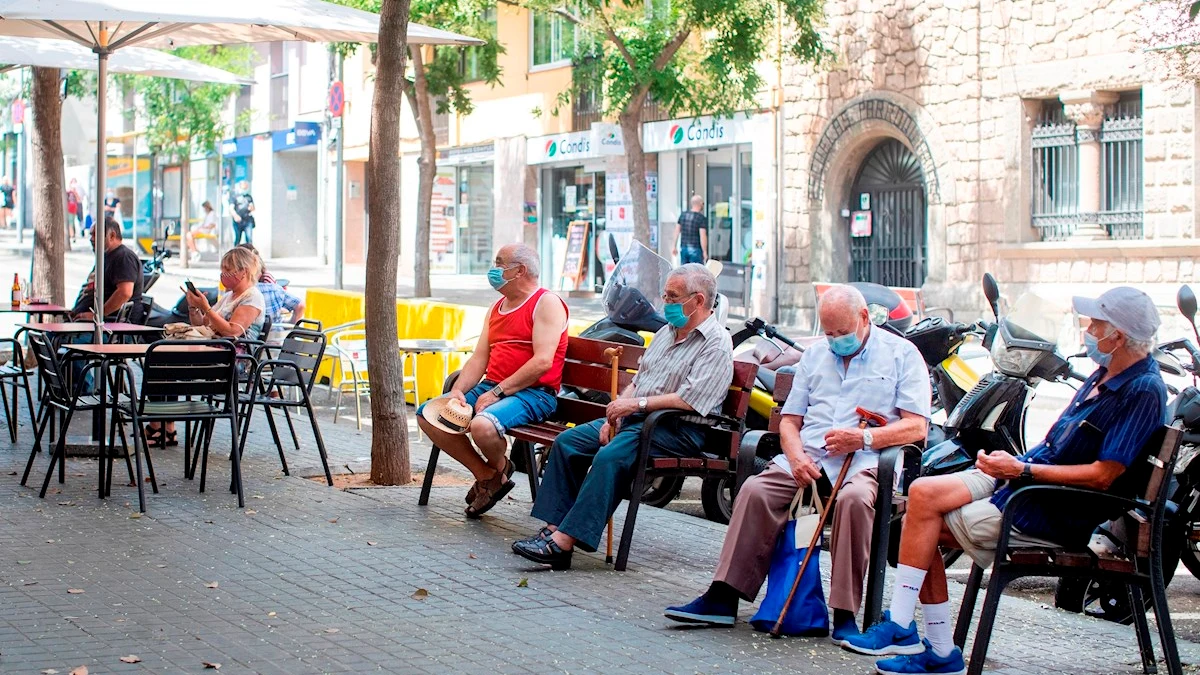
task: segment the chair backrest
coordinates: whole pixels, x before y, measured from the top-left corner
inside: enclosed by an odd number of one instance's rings
[[[360,378],[367,374],[368,363],[366,335],[364,330],[353,329],[340,332],[333,336],[330,342],[336,349],[342,376],[349,376],[355,372]]]
[[[278,383],[300,385],[310,392],[315,380],[316,371],[320,364],[326,347],[326,336],[319,331],[296,329],[288,333],[279,349],[276,359],[294,364],[299,371],[299,380],[295,370],[285,367],[272,369],[268,387]]]
[[[234,394],[237,381],[235,344],[227,340],[162,340],[151,344],[146,353],[142,369],[142,406],[151,396],[224,396],[226,409],[237,399]]]
[[[115,316],[116,322],[128,323],[134,306],[134,301],[127,301],[119,308]]]
[[[314,319],[306,319],[301,319],[295,323],[295,329],[314,330],[318,332],[323,332],[323,326],[322,321]]]
[[[31,349],[36,360],[42,383],[49,395],[56,400],[63,403],[70,403],[71,395],[67,381],[59,363],[53,344],[45,333],[31,331],[27,334]]]
[[[759,366],[755,363],[735,361],[733,378],[728,392],[722,406],[722,414],[743,421],[747,413]]]
[[[1161,528],[1161,519],[1165,517],[1172,475],[1176,457],[1182,438],[1182,430],[1175,426],[1163,426],[1156,431],[1147,442],[1141,457],[1130,471],[1134,484],[1144,476],[1144,489],[1141,493],[1142,499],[1153,507],[1152,517],[1148,519],[1134,518],[1129,520],[1135,524],[1136,532],[1129,531],[1129,538],[1135,542],[1136,555],[1140,558],[1149,558],[1153,541],[1153,531],[1156,520]]]

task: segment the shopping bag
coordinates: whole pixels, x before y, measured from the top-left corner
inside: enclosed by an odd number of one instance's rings
[[[767,590],[759,609],[749,622],[756,631],[769,632],[773,629],[785,605],[820,520],[820,502],[815,489],[809,492],[813,495],[809,505],[800,504],[803,491],[799,491],[791,509],[792,518],[782,530],[776,542],[768,575]],[[829,634],[828,614],[820,573],[820,537],[786,614],[780,631],[784,636],[825,637]]]

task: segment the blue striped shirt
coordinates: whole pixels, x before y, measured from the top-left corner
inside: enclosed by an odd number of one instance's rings
[[[1107,370],[1101,367],[1088,378],[1048,433],[1044,441],[1026,453],[1023,459],[1030,464],[1083,465],[1099,461],[1118,462],[1128,469],[1110,486],[1110,492],[1130,497],[1140,487],[1137,483],[1142,472],[1128,470],[1142,453],[1153,432],[1165,423],[1167,391],[1156,362],[1148,356],[1101,385],[1094,396],[1089,396]],[[1103,508],[1091,508],[1077,498],[1058,495],[1041,495],[1022,506],[1014,516],[1014,525],[1024,534],[1073,547],[1085,546],[1096,526],[1115,516]],[[1012,481],[996,491],[991,502],[1002,510],[1013,492],[1024,485],[1021,481]]]

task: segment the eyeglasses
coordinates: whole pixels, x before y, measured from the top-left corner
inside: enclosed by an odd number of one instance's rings
[[[664,293],[661,297],[664,302],[671,304],[684,302],[697,294],[695,293],[691,293],[681,296],[675,296]]]

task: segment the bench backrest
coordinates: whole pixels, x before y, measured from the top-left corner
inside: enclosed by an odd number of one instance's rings
[[[1176,455],[1182,439],[1182,430],[1175,426],[1163,426],[1158,429],[1147,442],[1144,460],[1149,466],[1149,473],[1142,496],[1143,500],[1152,505],[1155,511],[1165,508],[1170,486],[1170,477],[1173,471]],[[1128,519],[1136,525],[1136,555],[1140,558],[1149,558],[1151,552],[1153,519],[1136,519]]]

